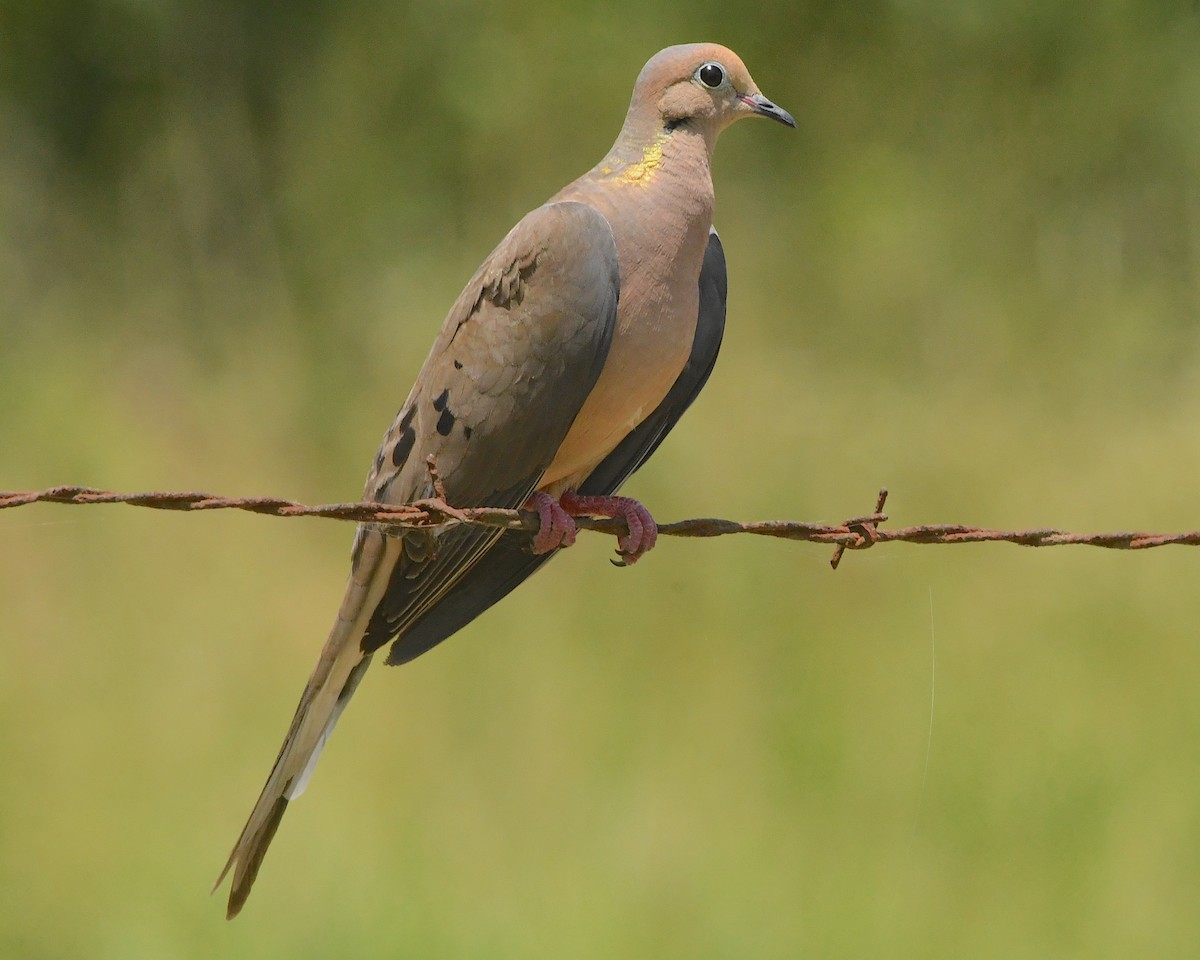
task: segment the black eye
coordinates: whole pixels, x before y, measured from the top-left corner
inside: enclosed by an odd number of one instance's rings
[[[721,65],[715,62],[709,62],[704,64],[698,69],[697,74],[702,83],[711,88],[717,88],[725,81],[725,72]]]

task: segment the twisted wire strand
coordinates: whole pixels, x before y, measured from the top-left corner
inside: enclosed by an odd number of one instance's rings
[[[1200,546],[1200,531],[1170,533],[1126,532],[1077,533],[1053,528],[998,530],[962,524],[926,524],[895,528],[882,528],[888,517],[882,512],[888,491],[881,490],[873,513],[836,523],[773,520],[746,522],[717,518],[693,518],[660,525],[657,532],[664,536],[708,538],[738,533],[828,544],[836,548],[831,563],[835,570],[845,550],[861,550],[879,543],[950,544],[1002,542],[1031,547],[1076,545],[1125,550],[1139,550],[1171,545]],[[435,472],[431,470],[440,496],[400,506],[368,502],[309,505],[274,497],[225,497],[203,492],[162,492],[122,493],[81,486],[59,486],[37,491],[0,492],[0,510],[40,503],[83,505],[120,503],[138,507],[189,512],[231,509],[278,517],[307,516],[408,528],[461,524],[537,532],[537,515],[531,511],[471,507],[457,508],[447,503]],[[610,534],[626,534],[624,519],[577,518],[578,528]]]

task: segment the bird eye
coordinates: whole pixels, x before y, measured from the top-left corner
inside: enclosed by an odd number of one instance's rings
[[[710,88],[717,88],[725,81],[725,72],[721,65],[715,62],[708,62],[699,67],[696,74],[700,81]]]

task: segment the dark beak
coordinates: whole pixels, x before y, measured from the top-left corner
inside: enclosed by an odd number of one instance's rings
[[[760,94],[743,95],[739,98],[750,107],[756,115],[767,117],[796,129],[796,123],[792,115]]]

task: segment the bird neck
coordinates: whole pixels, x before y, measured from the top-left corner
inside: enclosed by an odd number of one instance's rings
[[[686,122],[665,126],[660,123],[634,122],[636,118],[629,118],[606,157],[593,169],[592,174],[597,180],[643,188],[660,179],[673,180],[680,177],[693,178],[700,174],[702,182],[710,183],[710,167],[713,137],[708,136],[706,130]]]

